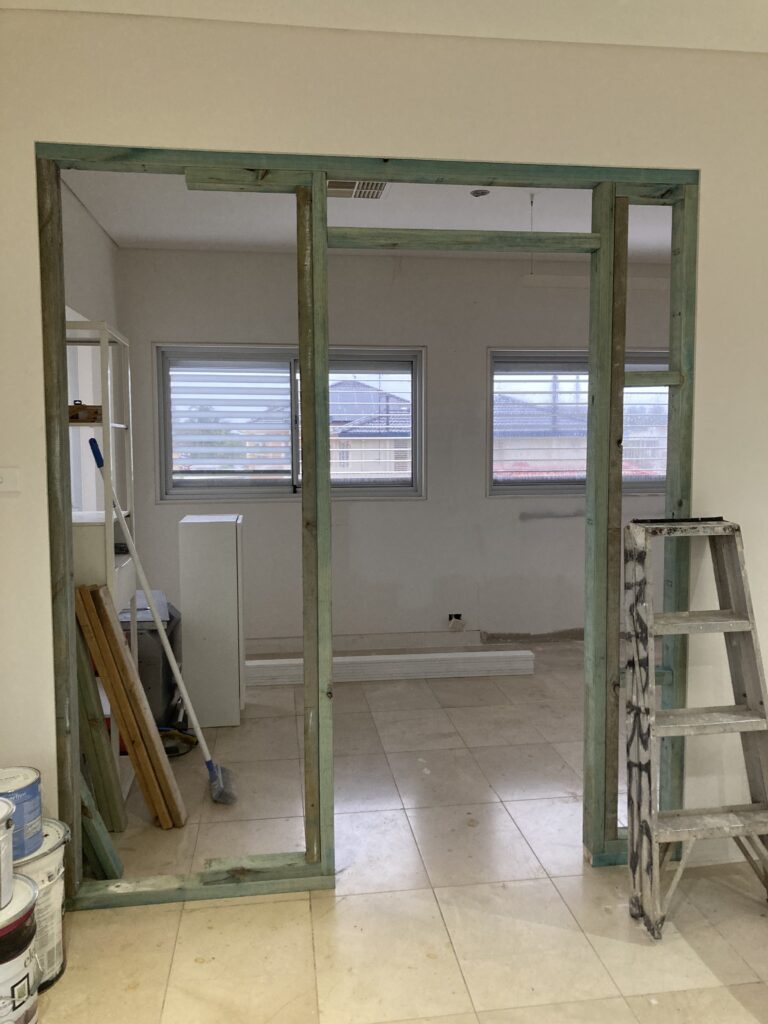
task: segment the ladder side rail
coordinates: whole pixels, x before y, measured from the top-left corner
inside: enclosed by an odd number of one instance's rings
[[[627,638],[626,678],[627,682],[626,707],[627,814],[628,860],[631,887],[630,912],[634,918],[642,917],[642,887],[640,875],[640,837],[638,780],[639,764],[639,726],[639,654],[635,624],[635,604],[637,589],[638,563],[639,554],[636,542],[637,530],[630,525],[625,528],[624,556],[624,608]]]

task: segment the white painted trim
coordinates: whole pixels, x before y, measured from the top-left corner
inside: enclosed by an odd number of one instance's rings
[[[333,647],[336,654],[369,654],[376,652],[392,651],[400,653],[419,650],[428,651],[472,647],[484,650],[480,630],[467,629],[460,631],[433,631],[334,635]],[[287,657],[297,657],[302,648],[302,636],[246,639],[246,657],[250,660],[258,660],[279,655]]]
[[[366,655],[338,656],[333,659],[333,678],[335,682],[437,678],[509,675],[531,675],[534,670],[534,656],[532,651],[462,651],[397,654],[393,655]],[[246,685],[279,684],[300,684],[303,680],[303,660],[299,658],[276,658],[246,661]]]

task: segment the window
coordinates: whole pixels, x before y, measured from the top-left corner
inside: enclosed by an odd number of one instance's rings
[[[495,352],[491,358],[492,395],[490,463],[491,490],[495,492],[513,491],[527,488],[569,491],[583,488],[586,477],[588,391],[587,356],[582,353]],[[666,468],[668,387],[663,386],[624,389],[623,480],[626,490],[663,490]],[[627,363],[627,370],[666,369],[666,361],[658,354],[630,354]]]
[[[300,401],[298,359],[295,350],[188,346],[167,346],[158,348],[159,395],[161,400],[163,497],[201,497],[291,493],[301,486],[300,439]],[[331,479],[338,494],[419,494],[421,481],[421,353],[396,350],[332,351],[329,378],[330,451]]]

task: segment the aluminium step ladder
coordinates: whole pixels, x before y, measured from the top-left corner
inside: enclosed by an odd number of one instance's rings
[[[625,607],[629,636],[627,715],[628,857],[632,884],[630,914],[643,920],[652,937],[659,938],[673,896],[697,838],[732,837],[768,892],[768,723],[765,716],[768,696],[746,572],[740,526],[722,519],[652,520],[631,521],[625,529],[624,566]],[[747,805],[671,811],[659,809],[662,738],[740,733],[752,803]],[[709,634],[724,633],[735,704],[719,707],[657,709],[655,674],[655,638],[661,636]],[[707,538],[712,558],[719,606],[718,610],[653,612],[650,539]],[[662,868],[678,842],[683,851],[667,890],[662,892]]]

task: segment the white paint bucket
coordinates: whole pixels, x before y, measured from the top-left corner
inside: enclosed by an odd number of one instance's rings
[[[0,797],[0,909],[6,907],[12,898],[13,890],[13,849],[12,842],[14,805],[7,799]]]
[[[20,874],[14,877],[14,893],[9,905],[0,912],[0,1020],[5,1024],[37,1024],[39,969],[33,947],[35,932],[35,918],[34,913],[37,896],[37,888],[33,881]]]
[[[38,887],[38,896],[35,914],[37,931],[34,948],[41,971],[40,990],[46,988],[55,982],[64,971],[65,963],[63,940],[64,870],[64,855],[66,843],[70,841],[70,829],[65,823],[52,819],[43,819],[43,842],[39,850],[29,856],[15,862],[15,870],[32,880]]]
[[[0,768],[0,797],[7,799],[14,805],[13,854],[15,860],[25,857],[37,850],[43,841],[40,782],[40,773],[36,769],[27,767],[16,767],[12,768]]]

